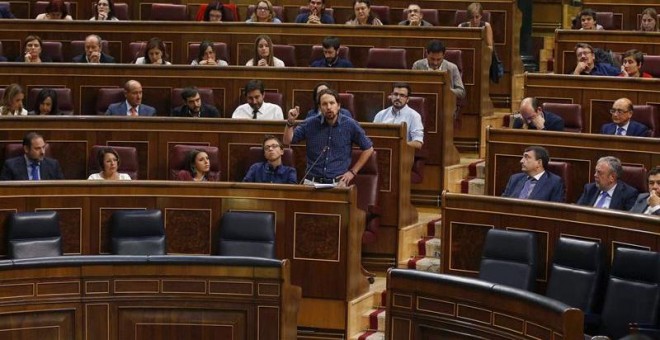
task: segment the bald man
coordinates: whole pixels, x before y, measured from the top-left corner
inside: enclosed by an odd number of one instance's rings
[[[604,124],[601,128],[601,134],[630,136],[647,137],[648,135],[648,127],[645,125],[631,119],[633,115],[633,103],[627,98],[621,98],[616,100],[609,111],[611,115],[612,123]]]
[[[548,111],[543,111],[536,98],[532,97],[526,97],[521,102],[519,111],[520,113],[520,117],[516,118],[513,123],[513,128],[518,129],[525,128],[523,129],[553,131],[564,131],[564,121],[560,116]]]
[[[87,36],[84,43],[85,53],[81,54],[72,58],[73,62],[78,63],[96,63],[94,64],[103,63],[115,63],[115,59],[113,57],[102,52],[101,37],[97,35],[93,34]]]
[[[124,85],[124,93],[126,100],[121,102],[111,104],[106,111],[106,115],[117,116],[152,116],[156,115],[156,109],[152,107],[142,103],[143,92],[141,84],[135,80],[129,80]]]

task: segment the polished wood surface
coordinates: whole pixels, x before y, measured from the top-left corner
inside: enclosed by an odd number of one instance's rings
[[[634,105],[654,105],[660,111],[660,79],[582,76],[554,74],[539,74],[525,73],[525,96],[535,96],[541,103],[547,102],[580,104],[582,108],[582,119],[585,131],[593,133],[599,133],[603,124],[612,122],[609,110],[616,99],[625,97],[631,100]]]
[[[583,8],[591,8],[598,12],[613,12],[615,25],[616,29],[629,30],[638,30],[641,22],[641,12],[648,7],[657,8],[660,4],[657,0],[638,0],[634,1],[606,0],[586,0],[582,2]]]
[[[564,236],[599,241],[604,250],[604,261],[610,265],[615,247],[624,246],[660,252],[660,218],[639,214],[558,203],[487,196],[456,194],[445,192],[443,196],[442,214],[443,218],[442,273],[466,276],[477,276],[486,233],[491,228],[531,232],[536,235],[538,247],[538,262],[537,285],[541,294],[545,290],[556,243],[560,236]]]
[[[124,257],[109,256],[99,257],[84,256],[76,258],[53,258],[12,261],[0,261],[0,331],[5,339],[71,339],[108,340],[185,339],[273,339],[290,340],[296,338],[296,316],[299,300],[300,289],[290,284],[290,265],[288,261],[271,261],[266,265],[261,261],[240,260],[244,264],[234,265],[222,259],[210,261],[201,257],[189,257],[185,262],[161,257],[158,263],[150,263],[147,256],[137,256],[127,261]]]
[[[565,185],[572,187],[573,195],[567,198],[568,203],[575,203],[579,197],[585,184],[593,181],[593,174],[596,163],[600,157],[611,156],[619,158],[624,165],[630,165],[641,166],[650,169],[660,165],[660,140],[656,138],[649,138],[556,132],[504,129],[487,129],[487,154],[486,161],[489,166],[486,179],[486,194],[498,196],[502,194],[511,175],[520,171],[519,161],[526,147],[533,145],[541,145],[547,149],[552,161],[562,161],[572,165],[571,181]]]
[[[412,271],[395,270],[388,272],[387,283],[387,302],[386,331],[388,339],[490,339],[494,340],[515,339],[557,339],[578,340],[583,339],[583,315],[581,311],[550,299],[546,300],[538,295],[516,289],[472,279],[455,277],[444,274],[423,273]]]
[[[567,74],[572,73],[577,63],[574,49],[576,44],[580,42],[589,44],[595,48],[600,48],[618,53],[622,53],[631,49],[637,49],[641,51],[645,54],[654,55],[660,55],[660,32],[650,32],[616,31],[609,30],[587,31],[557,29],[555,33],[554,68],[556,73]]]
[[[160,209],[163,213],[169,254],[210,255],[215,249],[214,240],[223,212],[231,210],[274,212],[276,219],[276,258],[289,259],[291,263],[291,282],[302,288],[303,299],[297,326],[341,330],[346,328],[347,303],[368,291],[368,282],[361,272],[361,239],[364,228],[365,214],[357,208],[357,193],[354,187],[345,189],[317,190],[306,186],[288,185],[267,185],[248,183],[202,183],[159,181],[108,182],[98,181],[45,181],[41,183],[25,182],[5,182],[0,185],[0,224],[4,228],[4,221],[11,212],[47,210],[58,211],[60,218],[60,228],[63,234],[63,249],[66,255],[97,255],[110,253],[108,221],[113,211],[120,209]],[[319,319],[318,314],[333,306],[340,312]],[[6,254],[5,242],[1,240],[0,254]]]

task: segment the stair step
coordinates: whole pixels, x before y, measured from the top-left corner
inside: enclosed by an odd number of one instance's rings
[[[485,195],[485,179],[481,178],[475,178],[469,181],[468,182],[468,189],[467,193],[473,195]]]
[[[424,238],[419,240],[418,241],[418,256],[427,257],[434,257],[439,258],[441,250],[441,240],[432,236],[428,236]]]
[[[369,325],[367,329],[377,331],[384,331],[385,327],[385,319],[386,315],[384,306],[381,308],[373,309],[364,314],[363,313],[363,317],[368,318],[368,323]]]
[[[384,332],[376,331],[364,331],[366,332],[362,332],[355,336],[350,339],[354,340],[384,340],[385,336]]]
[[[432,272],[439,273],[440,269],[441,259],[437,258],[429,257],[415,257],[408,260],[407,267],[410,269],[414,269],[422,271]]]

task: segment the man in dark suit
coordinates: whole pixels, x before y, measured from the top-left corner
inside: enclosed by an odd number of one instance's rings
[[[620,98],[615,101],[610,111],[612,118],[612,123],[606,123],[601,128],[601,134],[647,137],[648,133],[648,127],[631,119],[633,114],[633,103],[627,98]]]
[[[546,149],[539,146],[530,146],[524,150],[524,153],[520,161],[522,173],[518,173],[511,176],[502,195],[504,197],[539,200],[555,202],[565,202],[565,192],[563,180],[562,178],[545,170],[547,168],[550,158]]]
[[[586,184],[583,192],[577,202],[578,205],[589,206],[600,208],[623,210],[627,211],[631,209],[634,204],[638,194],[636,189],[619,180],[623,172],[623,168],[619,159],[611,156],[607,156],[599,159],[596,165],[594,175],[594,182]]]
[[[181,96],[185,104],[173,110],[171,116],[178,117],[192,117],[215,118],[219,118],[220,116],[219,112],[214,106],[202,103],[201,97],[197,88],[193,87],[188,87],[183,89]]]
[[[73,58],[73,62],[78,63],[115,63],[115,59],[113,57],[106,54],[102,52],[101,41],[101,37],[97,35],[93,34],[86,37],[84,45],[85,49],[85,53],[78,55]]]
[[[126,100],[121,102],[111,104],[106,111],[106,115],[119,116],[154,116],[156,113],[156,109],[152,107],[142,103],[142,99],[143,93],[141,84],[135,80],[129,80],[124,85],[124,93]]]
[[[64,179],[60,165],[57,160],[45,157],[45,152],[46,144],[42,136],[35,132],[28,132],[23,139],[23,143],[24,155],[5,160],[4,164],[0,173],[0,180],[49,180]]]
[[[660,216],[660,166],[650,170],[647,177],[649,193],[641,193],[638,197],[634,205],[630,210],[630,212],[651,215],[656,215]]]
[[[535,97],[527,97],[522,100],[519,111],[521,117],[515,119],[513,123],[513,128],[518,129],[523,128],[535,130],[556,131],[564,131],[564,121],[560,116],[548,111],[543,111],[541,106],[539,106],[538,101]]]

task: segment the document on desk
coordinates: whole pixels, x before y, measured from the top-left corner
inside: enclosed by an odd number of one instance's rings
[[[335,186],[335,184],[329,183],[323,184],[325,183],[316,183],[316,182],[313,184],[314,188],[319,189],[334,188]]]

